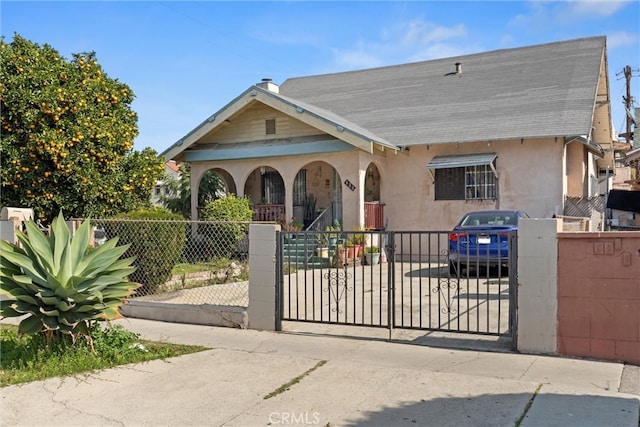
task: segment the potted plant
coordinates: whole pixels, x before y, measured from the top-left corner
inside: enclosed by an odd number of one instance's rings
[[[341,229],[340,225],[337,219],[336,219],[333,226],[326,226],[324,232],[320,234],[320,239],[326,239],[327,243],[329,247],[335,247],[338,243],[339,237],[339,233]]]
[[[333,267],[342,267],[348,264],[347,250],[344,244],[338,244],[335,249],[333,253],[332,262]]]
[[[350,236],[347,243],[348,245],[353,247],[354,254],[353,255],[354,258],[358,258],[362,256],[363,250],[367,242],[368,238],[364,228],[356,227],[354,230],[355,233]]]
[[[295,238],[295,232],[301,231],[303,228],[303,224],[298,223],[292,218],[290,222],[287,223],[283,218],[280,222],[282,231],[286,232],[284,238],[285,236],[285,242],[288,242]]]
[[[290,221],[288,222],[283,218],[281,218],[280,223],[282,231],[301,231],[303,228],[303,224],[297,223],[293,217],[292,217]]]
[[[322,258],[329,258],[329,235],[326,233],[318,233],[317,236],[317,242],[316,255]]]
[[[380,251],[378,247],[376,246],[367,246],[365,249],[365,261],[367,265],[375,265],[379,264],[380,260]]]
[[[346,243],[347,258],[349,259],[353,259],[357,258],[357,249],[358,245],[356,244],[356,240],[354,235],[352,235],[347,238]]]

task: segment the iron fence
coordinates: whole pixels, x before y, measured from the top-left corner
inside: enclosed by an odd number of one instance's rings
[[[203,304],[248,307],[248,252],[249,246],[248,223],[234,222],[105,219],[93,219],[95,246],[117,237],[119,245],[130,245],[123,257],[135,257],[133,264],[136,269],[129,279],[142,285],[131,299],[142,301],[199,305]]]
[[[508,250],[492,260],[480,253],[469,252],[460,254],[454,259],[450,256],[449,231],[418,231],[396,232],[367,231],[326,233],[310,232],[280,232],[279,252],[280,282],[278,287],[279,315],[280,320],[389,328],[415,329],[503,336],[512,336],[515,332],[516,250],[515,233],[508,233]]]

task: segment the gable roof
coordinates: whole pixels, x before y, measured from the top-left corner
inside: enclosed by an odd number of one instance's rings
[[[525,138],[586,135],[590,133],[598,83],[607,39],[601,36],[505,50],[357,71],[288,79],[280,87],[280,93],[333,112],[399,146]],[[455,62],[461,63],[461,73],[455,74]]]
[[[168,159],[175,159],[183,156],[185,151],[196,144],[200,139],[219,126],[224,125],[228,119],[253,103],[260,102],[294,118],[312,126],[339,140],[343,140],[349,144],[372,153],[374,144],[393,149],[400,148],[367,130],[348,120],[322,108],[284,96],[278,93],[254,85],[246,90],[227,105],[211,116],[162,153]]]
[[[373,151],[373,143],[394,149],[404,146],[471,142],[526,138],[590,136],[600,74],[606,51],[606,37],[600,36],[519,48],[507,49],[449,58],[362,70],[288,79],[280,87],[278,93],[252,86],[164,152],[167,159],[175,158],[230,116],[253,102],[261,102],[362,149]],[[459,63],[462,72],[455,72]]]

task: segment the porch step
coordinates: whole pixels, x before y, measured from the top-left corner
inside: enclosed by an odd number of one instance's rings
[[[321,256],[318,251],[319,247],[318,241],[315,235],[310,235],[300,234],[292,238],[285,239],[283,246],[283,262],[296,269],[315,269],[332,267],[333,256],[336,250],[337,244],[329,245],[328,249]],[[348,263],[350,265],[361,263],[361,259],[350,259]],[[344,239],[338,243],[344,244]]]
[[[299,269],[311,268],[313,267],[309,267],[313,264],[312,260],[317,246],[317,239],[313,236],[296,236],[296,238],[286,239],[283,246],[283,261],[292,267]]]

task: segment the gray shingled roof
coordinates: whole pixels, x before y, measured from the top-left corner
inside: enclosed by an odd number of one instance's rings
[[[600,71],[606,44],[606,37],[594,37],[527,47],[502,50],[450,58],[348,72],[288,79],[280,87],[280,95],[326,110],[391,143],[400,146],[555,136],[587,135],[590,131]],[[455,62],[461,62],[462,75],[446,75],[455,72]]]

